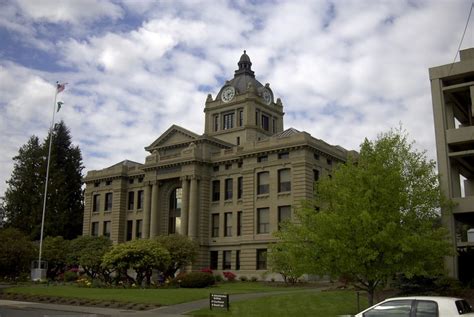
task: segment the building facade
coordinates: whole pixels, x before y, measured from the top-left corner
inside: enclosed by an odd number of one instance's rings
[[[438,165],[441,187],[446,196],[455,203],[451,210],[443,210],[442,215],[444,225],[448,228],[453,246],[457,249],[457,255],[446,258],[446,266],[451,276],[458,278],[463,281],[470,281],[474,280],[474,211],[474,48],[460,51],[460,61],[455,63],[431,68],[429,72],[430,76],[436,139]]]
[[[230,270],[240,275],[257,276],[268,270],[266,255],[269,244],[276,241],[272,233],[278,230],[280,222],[294,218],[294,209],[299,207],[302,201],[312,198],[315,181],[321,176],[329,174],[335,165],[345,162],[350,152],[338,146],[333,146],[306,133],[292,128],[284,130],[284,119],[283,105],[280,99],[275,99],[269,84],[263,85],[255,78],[250,59],[244,50],[233,78],[225,83],[215,98],[208,94],[204,109],[205,119],[204,134],[199,135],[175,125],[171,127],[145,149],[149,152],[143,164],[126,160],[110,167],[88,172],[86,178],[85,203],[83,235],[106,235],[115,243],[176,233],[186,235],[198,242],[200,247],[198,260],[192,265],[195,270],[207,267],[219,271]]]

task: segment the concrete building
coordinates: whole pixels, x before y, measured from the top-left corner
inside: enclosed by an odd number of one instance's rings
[[[85,205],[83,235],[107,235],[116,243],[139,238],[146,238],[177,233],[186,235],[197,241],[200,246],[199,258],[193,265],[193,269],[209,267],[215,270],[230,270],[240,275],[257,276],[268,270],[266,256],[268,245],[276,240],[272,233],[278,229],[280,222],[294,217],[294,210],[303,200],[312,198],[314,182],[321,176],[330,173],[334,166],[346,160],[349,152],[338,146],[333,146],[306,133],[292,128],[284,130],[284,114],[282,101],[275,97],[269,84],[262,85],[255,77],[249,56],[243,51],[233,78],[225,82],[216,97],[208,96],[204,106],[205,121],[204,134],[198,135],[174,124],[146,148],[149,153],[143,164],[126,160],[107,168],[88,172],[85,178]]]
[[[438,165],[442,190],[448,198],[452,199],[455,204],[452,211],[443,209],[443,223],[449,230],[451,240],[457,251],[457,255],[447,258],[446,266],[451,276],[456,277],[463,281],[474,281],[474,237],[467,232],[474,227],[474,48],[460,51],[460,61],[455,63],[431,68],[429,71],[431,83]]]

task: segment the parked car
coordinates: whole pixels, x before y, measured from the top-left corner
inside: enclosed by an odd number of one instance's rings
[[[453,317],[458,316],[469,317],[474,316],[473,308],[466,300],[458,298],[446,297],[424,296],[416,296],[414,297],[405,297],[389,298],[359,313],[355,317],[432,317]]]

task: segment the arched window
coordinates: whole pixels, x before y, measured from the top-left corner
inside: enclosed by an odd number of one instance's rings
[[[171,192],[169,206],[169,222],[168,233],[170,234],[181,233],[181,215],[182,193],[182,188],[176,188]]]

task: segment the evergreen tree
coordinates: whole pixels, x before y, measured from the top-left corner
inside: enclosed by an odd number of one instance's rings
[[[82,194],[82,156],[79,148],[72,145],[70,132],[62,121],[56,124],[52,132],[53,137],[52,141],[50,167],[44,231],[44,236],[62,236],[67,239],[71,239],[81,234],[83,213]],[[14,227],[22,231],[32,239],[39,239],[40,235],[44,188],[48,150],[51,134],[49,134],[42,145],[36,136],[32,136],[26,145],[21,147],[18,155],[13,158],[15,162],[14,168],[11,178],[7,183],[9,185],[5,194],[4,205],[7,226]]]
[[[30,237],[39,237],[39,233],[41,220],[44,179],[44,160],[43,149],[37,136],[31,136],[27,143],[20,148],[18,155],[13,158],[15,162],[13,171],[10,180],[7,181],[8,187],[5,193],[3,204],[5,220],[5,225],[10,227],[17,228]]]

